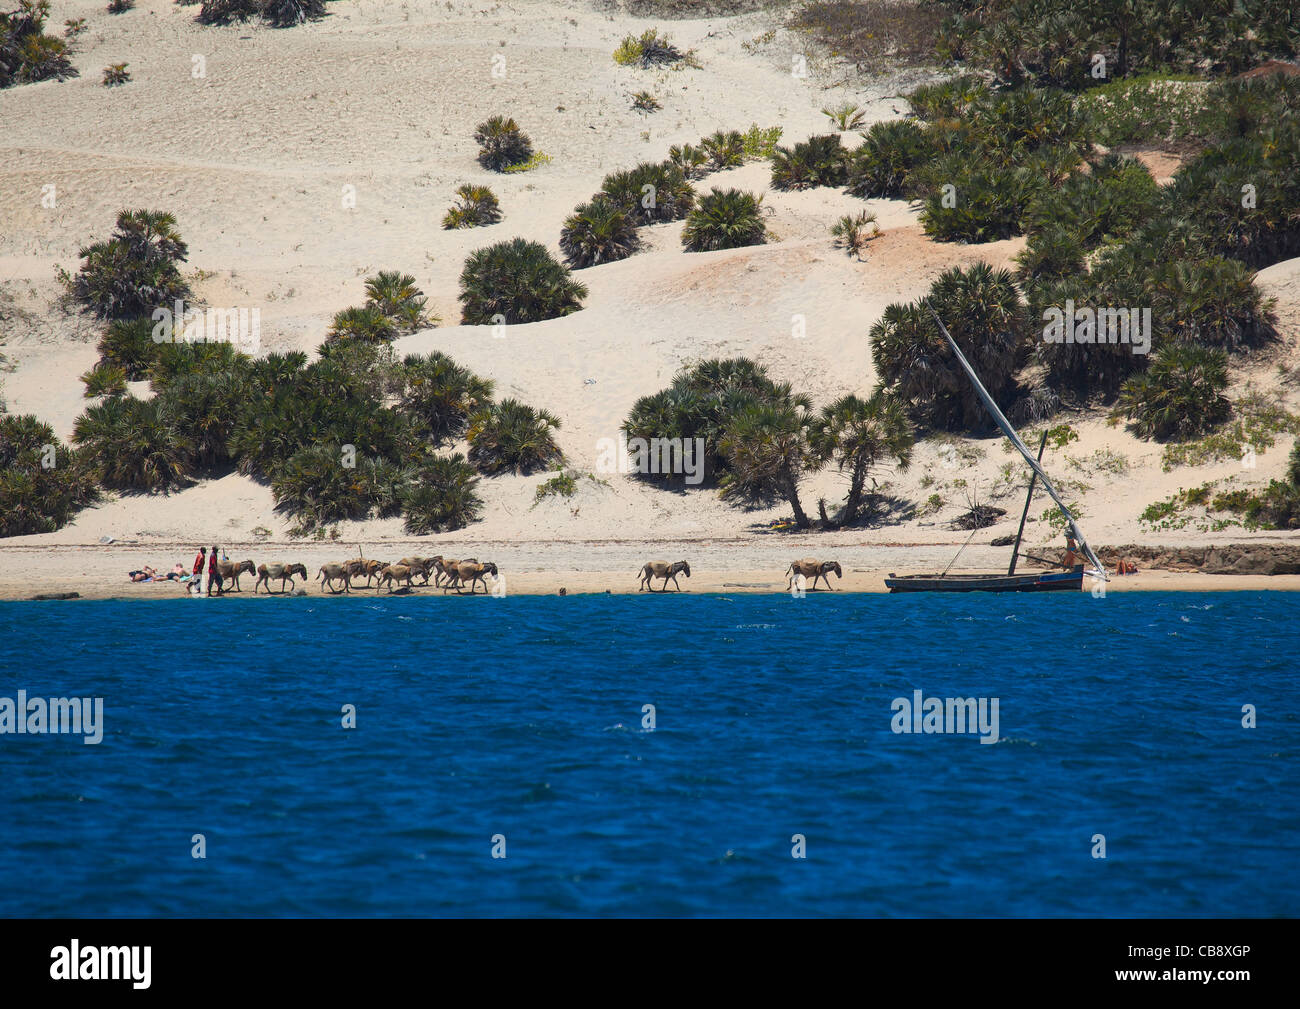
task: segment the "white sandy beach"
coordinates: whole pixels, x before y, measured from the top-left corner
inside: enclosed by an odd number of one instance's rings
[[[883,231],[860,264],[832,246],[829,225],[864,204],[840,191],[770,192],[766,162],[711,175],[696,188],[735,186],[762,192],[776,240],[765,246],[698,255],[680,251],[681,222],[649,228],[645,252],[576,274],[591,289],[582,312],[492,335],[487,327],[458,327],[457,278],[469,251],[517,235],[557,248],[561,222],[611,171],[666,156],[668,148],[722,128],[782,125],[786,144],[829,130],[819,108],[851,98],[879,121],[907,111],[900,94],[928,77],[914,72],[849,89],[844,71],[810,51],[810,79],[790,76],[790,53],[805,52],[805,41],[779,29],[771,42],[753,42],[777,22],[771,13],[663,23],[597,11],[582,1],[418,4],[379,0],[331,3],[326,20],[286,31],[251,25],[207,29],[194,23],[195,8],[148,0],[124,15],[105,16],[100,0],[54,0],[50,23],[86,16],[90,26],[75,61],[83,76],[0,91],[0,348],[13,370],[0,376],[9,412],[36,414],[66,440],[86,403],[78,377],[95,363],[99,326],[58,308],[57,266],[76,271],[80,247],[108,236],[122,208],[171,210],[190,249],[187,276],[204,302],[261,308],[263,350],[316,350],[335,311],[362,302],[362,278],[384,268],[413,273],[443,324],[397,341],[397,354],[441,350],[496,383],[496,392],[552,411],[563,421],[557,439],[572,469],[595,472],[600,439],[614,438],[635,399],[664,387],[685,362],[747,354],[821,405],[849,391],[866,396],[876,383],[866,331],[889,303],[917,298],[945,268],[981,261],[1004,267],[1024,240],[969,246],[928,241],[904,201],[868,201]],[[915,515],[845,532],[781,535],[764,529],[789,507],[748,510],[720,501],[714,492],[668,493],[615,473],[582,480],[576,496],[533,502],[542,475],[483,479],[484,520],[454,534],[412,539],[395,519],[339,524],[337,541],[294,540],[266,485],[234,473],[166,496],[111,495],[54,534],[0,540],[0,598],[73,590],[85,596],[166,596],[175,586],[130,586],[126,569],[191,562],[197,545],[221,543],[233,560],[320,562],[348,557],[456,553],[497,561],[512,591],[631,591],[644,560],[690,558],[692,592],[784,589],[783,569],[797,556],[838,557],[846,572],[836,589],[878,591],[882,572],[942,570],[969,536],[948,524],[968,507],[968,490],[1007,510],[999,525],[979,531],[953,570],[1005,566],[1010,551],[987,544],[1016,531],[1027,472],[1001,439],[920,442],[908,472],[877,471],[881,491],[918,507]],[[1300,543],[1300,533],[1151,529],[1139,520],[1145,506],[1211,480],[1252,488],[1282,476],[1292,439],[1284,435],[1248,469],[1235,460],[1163,472],[1160,445],[1141,441],[1098,411],[1063,415],[1080,439],[1045,456],[1045,467],[1083,507],[1082,525],[1092,544]],[[1278,365],[1300,366],[1300,259],[1263,270],[1258,284],[1276,300],[1282,343],[1235,367],[1235,389],[1280,387],[1290,410],[1300,410],[1300,385],[1278,385]],[[477,166],[473,128],[494,112],[513,116],[552,162],[527,173],[497,176]],[[622,37],[656,25],[698,55],[702,69],[647,71],[617,66],[610,56]],[[488,183],[501,199],[504,221],[486,229],[442,231],[440,219],[461,182]],[[1299,576],[1245,579],[1142,572],[1116,588],[1295,588]],[[805,509],[842,500],[848,480],[828,469],[801,485]],[[1059,551],[1062,542],[1039,517],[1051,502],[1037,498],[1025,534],[1030,551]],[[119,89],[100,86],[102,67],[126,60],[134,80]],[[664,107],[650,116],[631,111],[632,92],[651,89]],[[1124,457],[1124,473],[1098,468],[1099,451]],[[42,186],[56,186],[56,208],[41,207]],[[356,186],[356,209],[342,206],[343,186]],[[206,77],[191,77],[195,53],[206,58]],[[1177,163],[1152,155],[1158,175]],[[793,318],[804,318],[807,336],[794,336]],[[504,55],[505,76],[492,76],[496,56]]]

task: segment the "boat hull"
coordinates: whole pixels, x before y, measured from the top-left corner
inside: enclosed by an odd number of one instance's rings
[[[1078,591],[1082,589],[1083,567],[1079,566],[1069,572],[1035,572],[1011,575],[999,574],[961,574],[939,575],[929,574],[898,576],[892,574],[884,581],[891,593],[910,592],[1017,592]]]

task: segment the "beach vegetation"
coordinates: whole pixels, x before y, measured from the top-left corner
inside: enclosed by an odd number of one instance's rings
[[[678,220],[688,216],[695,204],[696,195],[683,169],[671,161],[659,162],[643,162],[631,169],[614,172],[606,176],[602,183],[601,192],[618,206],[639,226]]]
[[[442,219],[442,228],[449,230],[487,226],[498,223],[502,218],[499,201],[489,187],[472,184],[463,184],[456,189],[457,202],[450,207]]]
[[[554,258],[543,245],[519,237],[477,250],[467,258],[460,277],[460,301],[462,305],[462,323],[466,325],[491,325],[535,322],[564,316],[580,310],[588,291],[585,285],[571,278],[569,269]]]
[[[1231,413],[1231,404],[1224,392],[1228,382],[1228,358],[1224,350],[1178,342],[1156,353],[1147,369],[1125,381],[1120,391],[1117,410],[1131,421],[1134,433],[1142,438],[1160,441],[1185,440],[1203,434],[1227,420]]]
[[[99,484],[111,490],[143,492],[166,492],[183,486],[187,475],[186,461],[192,450],[188,434],[176,426],[172,418],[155,399],[143,400],[130,396],[116,396],[91,406],[76,420],[72,438]]]
[[[910,178],[913,171],[933,154],[923,128],[913,120],[897,120],[873,124],[864,134],[862,144],[848,155],[845,173],[846,188],[851,195],[861,198],[901,198],[910,192]]]
[[[811,423],[809,433],[809,447],[820,464],[832,464],[849,477],[849,487],[842,510],[832,524],[839,526],[851,525],[858,517],[863,503],[867,479],[877,465],[890,459],[900,471],[908,469],[915,439],[913,427],[901,402],[887,391],[878,390],[866,400],[853,395],[846,395],[825,406]]]
[[[744,134],[734,130],[728,131],[718,130],[700,140],[700,147],[707,156],[710,170],[716,171],[743,165],[746,157],[746,139]]]
[[[84,397],[88,399],[124,395],[127,391],[127,380],[125,370],[115,365],[99,363],[82,375],[81,380],[85,386]]]
[[[845,183],[847,155],[838,134],[814,135],[792,147],[777,146],[772,156],[771,183],[772,188],[785,191],[798,191],[821,186],[840,186]]]
[[[177,265],[187,259],[187,247],[176,227],[176,219],[169,213],[145,210],[127,210],[118,215],[115,231],[110,239],[83,248],[79,254],[84,261],[78,272],[69,279],[69,292],[72,298],[103,319],[132,319],[149,315],[159,306],[170,307],[175,301],[189,298],[190,290]]]
[[[50,426],[32,415],[0,415],[0,537],[53,532],[67,524],[81,508],[95,501],[98,495],[95,478],[86,459],[59,441]]]
[[[366,301],[364,307],[378,313],[400,334],[408,334],[435,324],[438,320],[427,312],[427,300],[412,275],[396,271],[381,271],[365,280]]]
[[[477,490],[479,479],[477,472],[460,453],[442,456],[429,456],[409,472],[401,490],[401,504],[406,532],[413,535],[425,535],[463,528],[481,517],[483,502]]]
[[[735,189],[720,190],[714,187],[711,193],[700,198],[697,207],[689,215],[682,236],[683,247],[690,252],[712,251],[763,244],[767,239],[767,229],[762,214],[762,196]]]
[[[865,210],[853,215],[843,215],[830,230],[836,246],[845,249],[847,255],[856,257],[861,260],[869,242],[880,235],[875,213]]]
[[[937,430],[983,430],[989,423],[985,408],[951,352],[925,302],[890,304],[868,333],[881,385],[896,392],[915,421]],[[924,301],[936,311],[996,402],[1007,400],[1013,388],[1014,376],[1027,350],[1028,323],[1012,273],[980,263],[968,268],[952,268],[937,278]]]
[[[400,371],[401,382],[399,404],[412,426],[412,436],[437,447],[463,437],[467,429],[470,417],[490,404],[492,399],[493,383],[461,365],[442,352],[435,351],[427,355],[409,355],[401,362]]]
[[[0,89],[47,80],[65,80],[79,75],[71,61],[72,47],[70,42],[44,32],[50,9],[49,0],[19,0],[14,11],[0,11]],[[67,40],[73,39],[80,32],[67,32]]]
[[[502,173],[508,167],[528,162],[534,153],[531,141],[522,131],[514,119],[497,115],[491,117],[475,128],[474,139],[479,145],[478,161],[485,169]]]
[[[561,232],[559,245],[567,264],[574,269],[585,268],[624,259],[636,252],[640,244],[636,220],[622,204],[605,194],[598,194],[589,203],[580,204],[564,222]]]
[[[469,444],[469,461],[482,472],[489,475],[505,472],[526,475],[549,466],[563,458],[552,433],[560,427],[560,419],[545,410],[533,408],[513,399],[506,399],[479,409],[470,418],[466,437]]]

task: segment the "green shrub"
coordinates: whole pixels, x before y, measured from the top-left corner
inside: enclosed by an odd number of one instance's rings
[[[139,381],[145,379],[157,357],[160,344],[153,340],[154,323],[148,318],[131,319],[118,319],[109,323],[98,345],[99,365],[121,368],[127,381]]]
[[[580,310],[588,292],[585,286],[571,278],[569,270],[555,259],[540,243],[515,238],[473,252],[468,258],[460,276],[462,323],[468,325],[494,325],[498,323],[525,323],[561,317]]]
[[[981,77],[973,75],[962,75],[936,84],[919,87],[905,96],[915,114],[923,120],[929,121],[961,118],[966,115],[975,102],[985,100],[991,92],[987,84]]]
[[[982,430],[990,424],[984,407],[923,302],[907,304],[890,304],[869,332],[872,352],[881,385],[894,391],[918,420],[938,429]],[[980,262],[968,269],[954,268],[944,272],[933,284],[925,300],[937,313],[995,401],[1005,401],[1026,346],[1028,322],[1011,273]]]
[[[260,17],[273,27],[281,28],[293,26],[324,17],[326,12],[323,0],[203,0],[197,20],[204,25],[227,25],[237,21],[244,22]]]
[[[483,503],[476,491],[479,477],[475,471],[459,453],[449,456],[427,458],[412,474],[403,489],[401,503],[407,532],[414,535],[425,535],[463,528],[480,517]]]
[[[379,313],[400,333],[411,333],[436,323],[437,319],[426,312],[426,297],[416,284],[413,276],[396,271],[381,271],[365,280],[367,298],[365,307]]]
[[[88,466],[56,438],[51,427],[30,415],[0,415],[0,537],[53,532],[67,524],[78,510],[96,499],[98,493]]]
[[[831,107],[824,107],[820,110],[830,121],[831,125],[841,132],[858,129],[862,124],[867,114],[866,110],[851,102],[843,102],[837,106]]]
[[[725,131],[719,130],[701,139],[700,146],[707,156],[710,170],[720,170],[743,165],[746,154],[746,145],[745,136],[738,131]]]
[[[188,298],[191,290],[181,276],[177,264],[187,259],[187,247],[176,228],[176,221],[172,214],[140,210],[120,212],[113,236],[107,241],[93,244],[79,251],[84,263],[71,281],[70,295],[103,319],[130,319],[149,315],[158,307],[171,308],[174,302]]]
[[[436,351],[426,356],[408,355],[401,364],[402,389],[400,395],[400,408],[410,421],[415,435],[438,446],[462,437],[467,429],[469,417],[490,404],[494,383],[478,376],[443,353]]]
[[[186,477],[186,460],[192,453],[192,443],[186,432],[179,429],[160,407],[157,399],[141,400],[128,396],[117,396],[89,408],[75,421],[73,439],[100,484],[110,489],[147,492],[165,492],[181,486]]]
[[[849,157],[846,170],[847,191],[852,195],[861,198],[898,198],[909,193],[909,178],[915,168],[934,154],[921,126],[909,119],[873,124],[865,134],[863,142]]]
[[[1121,388],[1117,410],[1133,421],[1133,429],[1139,437],[1161,441],[1175,439],[1184,440],[1202,434],[1228,419],[1232,408],[1224,393],[1228,382],[1227,356],[1224,351],[1177,342],[1154,355],[1147,370],[1128,379]]]
[[[399,333],[397,327],[380,309],[369,306],[345,308],[335,314],[327,334],[327,341],[354,340],[370,343],[390,342],[398,337]]]
[[[727,471],[727,464],[719,449],[722,437],[740,413],[754,405],[790,403],[796,400],[789,386],[775,383],[760,364],[746,358],[706,360],[680,371],[667,389],[637,399],[621,427],[629,441],[640,438],[649,443],[654,439],[682,439],[683,443],[699,438],[703,441],[702,484],[708,484]],[[684,474],[648,471],[635,473],[639,479],[684,486]]]
[[[617,64],[628,66],[639,66],[644,69],[675,64],[685,59],[686,55],[673,45],[667,35],[660,35],[654,27],[643,32],[640,38],[632,35],[625,36],[614,53],[614,59]]]
[[[742,147],[744,159],[765,159],[771,157],[783,132],[783,128],[779,126],[761,128],[754,122],[742,135]]]
[[[481,471],[489,475],[505,472],[526,475],[560,460],[562,455],[551,433],[561,425],[559,419],[545,410],[534,409],[513,399],[506,399],[480,410],[470,418],[467,437],[470,447],[468,460]]]
[[[708,158],[707,154],[701,149],[689,144],[679,146],[675,145],[670,147],[668,161],[682,171],[683,175],[686,179],[695,177],[707,162]]]
[[[618,202],[603,194],[598,194],[591,202],[579,205],[563,224],[559,244],[567,264],[574,269],[584,268],[627,258],[637,250],[640,243],[636,221]]]
[[[772,156],[771,185],[776,190],[797,191],[820,186],[839,186],[845,183],[847,153],[843,148],[838,134],[813,136],[791,148],[777,146]]]
[[[52,79],[62,81],[79,75],[70,60],[72,50],[67,41],[43,33],[50,6],[47,0],[18,0],[17,9],[9,12],[0,11],[0,89],[18,85]]]
[[[131,75],[127,69],[128,63],[123,62],[110,65],[103,70],[102,84],[107,87],[118,86],[131,81]]]
[[[874,212],[862,211],[855,215],[843,215],[831,229],[837,247],[844,248],[850,257],[856,256],[861,259],[868,242],[880,234],[880,228],[875,224],[876,216]]]
[[[637,224],[650,224],[678,220],[686,217],[694,206],[695,194],[682,169],[670,161],[659,163],[644,162],[630,170],[614,172],[604,178],[601,192],[618,206]]]
[[[478,160],[483,167],[501,173],[508,167],[529,161],[533,153],[532,143],[512,118],[494,116],[477,126],[474,137],[480,148]]]
[[[489,187],[463,183],[456,191],[458,202],[449,208],[442,221],[442,227],[448,230],[486,226],[497,223],[502,219],[499,202]]]
[[[766,240],[767,230],[762,217],[762,197],[735,189],[720,190],[715,188],[711,193],[701,198],[698,207],[689,215],[682,237],[683,248],[690,252],[711,251],[763,244]]]
[[[84,398],[98,398],[125,395],[127,388],[126,372],[119,366],[101,363],[81,376],[81,380],[85,385]]]

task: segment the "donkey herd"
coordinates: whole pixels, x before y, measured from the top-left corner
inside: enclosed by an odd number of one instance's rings
[[[414,589],[416,577],[421,579],[420,585],[427,586],[432,576],[434,587],[463,594],[466,587],[473,596],[481,583],[485,595],[491,592],[486,576],[491,575],[495,586],[500,578],[497,565],[491,562],[480,563],[476,558],[458,559],[436,557],[405,557],[395,563],[362,558],[321,565],[316,579],[330,594],[351,593],[354,579],[365,578],[365,585],[354,587],[380,590],[386,585],[390,594],[397,588]],[[268,594],[276,594],[271,587],[272,581],[278,581],[280,594],[294,587],[294,576],[308,581],[308,570],[302,563],[254,565],[252,560],[220,561],[218,570],[223,582],[240,592],[240,576],[245,573],[257,576],[253,592],[265,584]],[[792,562],[786,570],[788,591],[799,578],[803,588],[808,578],[812,579],[811,589],[815,590],[819,579],[830,589],[828,573],[843,578],[839,562],[804,558]],[[638,591],[654,591],[652,579],[663,581],[659,592],[666,592],[669,581],[680,591],[677,575],[691,576],[689,562],[683,560],[675,562],[649,561],[639,571]]]

